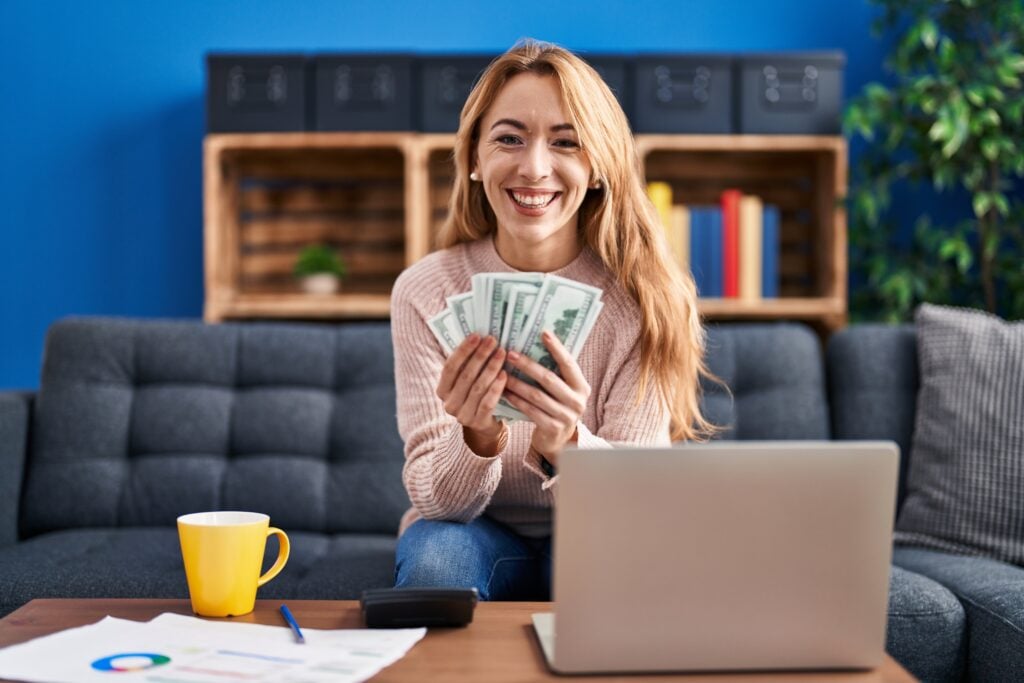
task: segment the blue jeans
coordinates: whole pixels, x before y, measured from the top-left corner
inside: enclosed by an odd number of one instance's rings
[[[396,587],[428,587],[477,588],[481,600],[550,601],[551,569],[551,537],[537,539],[522,537],[506,526],[486,517],[480,517],[468,523],[437,521],[421,519],[410,526],[399,539],[396,554]]]

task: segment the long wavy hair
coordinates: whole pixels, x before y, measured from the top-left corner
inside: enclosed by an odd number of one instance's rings
[[[638,305],[641,313],[640,347],[641,371],[638,402],[653,385],[670,415],[672,440],[701,440],[716,430],[700,412],[701,376],[713,379],[704,362],[705,334],[696,306],[696,288],[691,275],[678,267],[671,259],[658,213],[646,193],[644,175],[629,124],[617,100],[598,73],[583,60],[560,46],[528,39],[518,43],[491,63],[468,97],[462,111],[454,148],[455,176],[447,219],[438,237],[438,247],[445,248],[496,233],[497,222],[480,183],[471,182],[469,176],[475,158],[481,120],[503,86],[518,74],[529,73],[556,78],[571,119],[601,187],[588,191],[580,207],[578,224],[582,241],[594,251]]]

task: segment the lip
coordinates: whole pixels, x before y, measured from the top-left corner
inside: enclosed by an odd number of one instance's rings
[[[505,191],[514,192],[518,194],[531,195],[556,194],[560,193],[560,191],[556,189],[525,187],[508,187]]]
[[[509,202],[516,211],[522,215],[527,216],[535,217],[544,215],[555,203],[559,201],[562,195],[562,191],[531,188],[510,188],[505,192]],[[549,195],[553,193],[554,197],[547,204],[541,207],[524,207],[513,198],[513,193],[529,196]]]

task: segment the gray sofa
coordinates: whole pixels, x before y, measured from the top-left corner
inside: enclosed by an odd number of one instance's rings
[[[263,511],[292,539],[292,557],[282,574],[260,590],[259,598],[355,599],[363,588],[391,585],[397,524],[408,503],[401,483],[402,445],[397,433],[391,339],[388,323],[329,325],[256,323],[207,325],[198,322],[76,318],[54,323],[47,338],[39,392],[0,392],[0,616],[35,597],[187,597],[175,526],[177,515],[200,510],[243,509]],[[906,328],[853,328],[834,337],[825,359],[815,335],[796,324],[735,324],[710,328],[709,367],[731,387],[731,395],[709,384],[704,406],[711,419],[728,427],[722,438],[747,439],[892,438],[908,454],[916,383],[913,330]],[[994,619],[963,578],[986,561],[898,548],[891,581],[888,650],[922,680],[958,680],[967,675],[1001,681],[1021,659],[1008,630],[1021,630],[1022,569],[1000,565],[1017,587],[999,585],[1018,607],[1016,614]],[[277,554],[272,540],[267,562]]]

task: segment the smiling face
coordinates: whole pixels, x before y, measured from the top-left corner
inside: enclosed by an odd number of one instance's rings
[[[552,270],[569,262],[579,250],[577,232],[578,210],[586,194],[591,176],[591,165],[569,116],[556,79],[552,76],[523,73],[510,78],[480,121],[474,171],[479,175],[488,201],[496,217],[498,229],[495,246],[509,264],[521,269]]]

